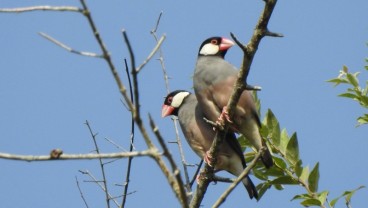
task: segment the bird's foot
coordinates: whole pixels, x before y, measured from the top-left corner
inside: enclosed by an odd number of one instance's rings
[[[223,126],[225,122],[225,120],[230,123],[234,123],[233,122],[230,118],[228,113],[227,106],[225,106],[224,108],[223,106],[222,112],[219,117],[216,123],[218,123],[218,124]]]
[[[204,163],[207,163],[211,168],[212,166],[211,162],[212,158],[210,155],[209,151],[208,150],[205,154],[204,159],[202,159],[206,162]]]

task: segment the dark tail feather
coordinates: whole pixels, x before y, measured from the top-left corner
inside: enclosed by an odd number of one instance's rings
[[[273,161],[272,156],[268,148],[263,152],[263,153],[261,157],[261,159],[263,163],[267,169],[273,166]]]
[[[246,177],[242,180],[243,184],[247,190],[248,193],[250,198],[252,199],[255,198],[258,200],[259,198],[258,193],[255,186],[249,177],[248,175],[247,177]]]

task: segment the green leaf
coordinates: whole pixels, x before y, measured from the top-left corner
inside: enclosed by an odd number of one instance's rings
[[[349,73],[346,74],[347,79],[349,82],[351,84],[355,87],[359,87],[359,82],[357,78],[357,77],[359,74],[359,72],[357,72],[353,74]]]
[[[304,182],[306,182],[309,177],[309,167],[307,166],[305,167],[304,167],[301,174],[299,178]]]
[[[346,196],[346,201],[350,203],[351,198],[355,192],[363,188],[365,188],[365,186],[361,186],[351,191],[346,191],[340,196],[332,200],[331,199],[330,206],[333,207],[334,207],[339,199],[340,199],[345,196]]]
[[[287,164],[285,163],[283,159],[277,157],[273,157],[273,159],[275,163],[275,165],[283,170],[286,170],[287,166]]]
[[[293,177],[287,176],[282,176],[280,177],[279,177],[271,181],[270,180],[270,184],[276,185],[278,184],[282,185],[282,184],[286,185],[284,184],[292,185],[297,184],[299,183],[292,178]]]
[[[287,133],[286,129],[283,129],[281,133],[280,140],[280,144],[278,146],[274,145],[277,147],[278,147],[282,154],[286,154],[286,148],[289,141],[289,137]]]
[[[258,196],[259,196],[258,200],[262,199],[261,198],[264,194],[271,186],[271,185],[266,182],[267,183],[262,183],[258,185],[257,184]]]
[[[266,181],[268,180],[268,178],[266,174],[258,169],[254,168],[253,171],[254,176],[261,180]]]
[[[318,188],[319,178],[319,162],[318,162],[313,169],[310,174],[308,178],[309,189],[313,192],[317,192]]]
[[[307,199],[301,202],[302,205],[307,207],[312,206],[320,206],[322,205],[320,201],[317,199],[313,199],[313,198],[311,199]]]
[[[334,207],[337,202],[341,197],[341,196],[336,198],[332,200],[331,199],[330,206],[333,207]]]
[[[348,73],[348,67],[345,65],[343,65],[343,67],[342,71],[346,73]]]
[[[274,184],[274,187],[278,190],[283,190],[284,189],[283,185],[279,184]]]
[[[357,120],[358,122],[358,126],[365,124],[367,124],[368,122],[368,114],[364,114],[364,115],[360,117],[359,116]]]
[[[303,169],[302,164],[302,160],[300,160],[295,164],[294,169],[295,173],[299,178],[301,176]]]
[[[301,195],[296,195],[290,200],[292,201],[296,199],[311,199],[311,196],[308,194],[299,194]]]
[[[267,169],[265,173],[268,176],[278,177],[283,176],[285,175],[284,171],[286,170],[278,168],[272,167],[268,169]]]
[[[266,114],[266,117],[264,122],[268,129],[268,133],[267,137],[270,137],[273,143],[277,146],[280,144],[280,128],[279,123],[276,117],[270,109],[269,108]]]
[[[356,100],[359,100],[359,96],[356,96],[358,95],[351,93],[347,92],[345,93],[340,94],[337,96],[349,98]]]
[[[289,141],[288,142],[286,149],[286,158],[292,166],[295,166],[299,160],[299,149],[297,137],[296,133],[294,133],[291,137]]]
[[[342,83],[347,84],[348,82],[346,79],[342,78],[335,78],[325,81],[328,82],[335,83],[334,87],[335,86],[336,86]]]
[[[363,188],[365,188],[365,186],[362,186],[358,187],[358,188],[351,191],[348,191],[344,193],[344,196],[346,196],[346,201],[350,203],[351,199],[351,198],[355,193],[357,191]]]
[[[327,197],[329,193],[328,191],[324,191],[320,193],[318,197],[318,198],[321,203],[321,204],[325,204]]]

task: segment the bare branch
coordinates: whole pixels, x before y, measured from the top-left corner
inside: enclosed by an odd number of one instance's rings
[[[172,169],[172,171],[176,179],[176,182],[178,187],[175,188],[177,188],[181,198],[179,198],[183,206],[184,207],[188,207],[188,202],[185,190],[184,191],[184,186],[183,182],[181,178],[180,171],[176,165],[176,164],[164,141],[160,133],[151,116],[150,114],[149,117],[150,125],[160,144],[163,149],[163,153],[166,158],[168,159]]]
[[[130,179],[131,168],[132,164],[132,160],[133,158],[132,157],[128,159],[128,165],[126,173],[124,190],[122,196],[121,208],[124,208],[128,194],[128,190]],[[129,151],[132,152],[134,147],[135,126],[134,119],[133,115],[132,114],[131,121],[131,129],[130,146]],[[129,72],[129,69],[126,58],[124,61],[126,72],[128,78],[129,86],[130,98],[133,104],[134,104],[134,100],[132,87],[131,80]]]
[[[126,152],[127,150],[112,140],[108,138],[105,137],[104,139],[108,142],[110,143],[117,148],[122,151]]]
[[[81,3],[83,7],[83,13],[84,15],[87,19],[93,33],[97,42],[101,49],[103,54],[103,57],[107,63],[112,73],[119,90],[125,101],[132,113],[134,113],[135,112],[134,107],[126,92],[126,89],[122,82],[118,73],[112,61],[111,56],[108,51],[97,29],[93,20],[90,12],[85,2],[85,0],[80,0]]]
[[[20,155],[4,153],[0,153],[0,159],[17,160],[30,162],[35,161],[41,161],[62,160],[80,160],[103,159],[124,158],[143,156],[157,157],[161,155],[157,150],[151,150],[150,148],[150,150],[131,152],[108,153],[92,154],[94,153],[84,154],[64,154],[60,155],[57,159],[53,158],[49,155],[38,155],[40,156],[32,155]]]
[[[78,177],[75,177],[76,181],[76,184],[78,188],[80,195],[86,207],[87,208],[89,208],[88,204],[85,198],[84,197],[83,193],[80,187],[79,182],[77,178]]]
[[[173,119],[172,121],[173,121],[176,137],[176,142],[175,142],[178,146],[183,167],[185,180],[186,181],[185,186],[186,184],[187,191],[188,193],[192,193],[191,188],[191,184],[189,180],[189,176],[187,167],[187,163],[185,159],[184,153],[178,129],[178,124],[177,119]],[[170,92],[168,78],[164,61],[163,54],[161,47],[160,46],[156,48],[159,50],[159,59],[163,73],[167,92],[168,93]],[[154,29],[151,30],[151,34],[152,34],[157,44],[156,46],[159,44],[164,36],[163,35],[159,41],[156,33],[158,29],[159,25],[163,12],[161,11],[155,25]]]
[[[136,69],[137,73],[140,72],[141,69],[149,62],[156,52],[160,49],[161,45],[165,39],[166,37],[164,34],[159,40],[154,48],[143,63]]]
[[[107,208],[110,208],[110,197],[109,197],[107,184],[105,172],[104,166],[103,162],[101,158],[99,158],[99,162],[102,174],[103,180],[103,186],[104,186]],[[96,135],[98,134],[94,134],[90,125],[87,119],[85,123],[88,128],[88,129],[93,140],[95,146],[95,150],[97,154],[100,154],[100,152],[96,139]],[[131,158],[132,157],[128,158],[131,159]]]
[[[91,182],[93,182],[97,184],[102,190],[103,192],[107,194],[108,199],[113,201],[117,207],[118,206],[119,206],[117,202],[108,192],[108,191],[104,185],[102,185],[101,186],[101,181],[104,184],[104,181],[102,181],[97,180],[95,176],[87,170],[85,171],[79,171],[83,174],[85,174],[89,176],[92,180]]]
[[[92,57],[99,58],[103,58],[103,56],[95,53],[90,52],[86,52],[74,50],[74,49],[64,44],[48,35],[42,32],[39,32],[39,36],[40,35],[53,43],[70,52],[73,53],[80,55]]]
[[[249,174],[251,170],[255,167],[257,162],[265,150],[266,147],[262,147],[259,151],[255,156],[251,163],[249,164],[248,165],[238,177],[235,181],[233,181],[231,185],[229,187],[218,199],[212,207],[214,208],[218,207],[224,202],[227,197],[242,180],[245,177]]]
[[[190,186],[191,188],[196,180],[198,174],[203,163],[203,161],[202,159],[198,165],[198,167],[196,171],[193,176],[192,180],[190,182]]]
[[[30,6],[32,7],[28,7],[10,8],[2,8],[1,7],[0,12],[17,13],[27,12],[36,11],[62,11],[77,12],[82,13],[83,10],[77,7],[69,6]]]

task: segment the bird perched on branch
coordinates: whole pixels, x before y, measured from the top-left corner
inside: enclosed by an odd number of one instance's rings
[[[230,129],[235,132],[240,133],[246,137],[257,150],[266,145],[260,134],[259,130],[261,126],[260,120],[251,93],[246,90],[243,91],[239,100],[236,106],[234,116],[230,120],[226,107],[234,89],[234,85],[238,77],[238,71],[236,67],[224,60],[225,55],[228,49],[234,45],[232,41],[228,39],[220,37],[212,37],[204,41],[201,45],[198,53],[198,57],[193,78],[194,84],[194,90],[200,106],[204,114],[209,120],[223,123],[225,118],[230,124]],[[262,161],[267,168],[271,167],[273,164],[273,160],[269,150],[267,149],[261,156]]]
[[[188,143],[194,152],[208,163],[208,158],[207,153],[210,149],[216,133],[212,130],[212,126],[204,120],[204,116],[200,106],[198,104],[196,97],[188,91],[180,90],[169,93],[164,101],[162,108],[162,118],[171,115],[177,116],[184,135]],[[216,158],[217,162],[215,166],[215,171],[225,170],[234,175],[239,176],[247,165],[240,145],[233,132],[229,132],[223,142],[219,147]],[[242,182],[247,190],[250,198],[254,198],[258,199],[258,194],[254,185],[249,176],[246,176],[242,181]]]

